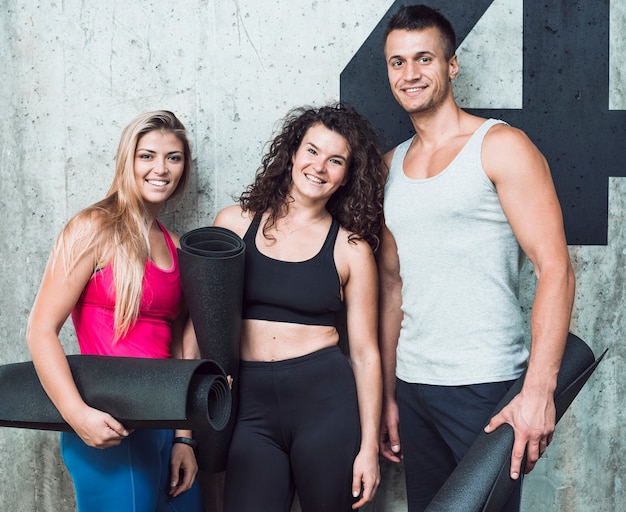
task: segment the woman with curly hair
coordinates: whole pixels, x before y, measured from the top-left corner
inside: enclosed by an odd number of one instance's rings
[[[195,480],[197,468],[190,431],[162,429],[130,431],[108,412],[91,407],[82,399],[74,380],[58,335],[65,321],[71,315],[81,353],[102,356],[120,356],[162,359],[167,358],[194,358],[198,356],[195,337],[184,302],[177,258],[178,236],[160,223],[156,218],[168,202],[182,195],[191,173],[192,156],[185,128],[172,112],[160,110],[137,115],[123,130],[118,148],[113,182],[105,198],[77,213],[67,224],[59,236],[45,271],[29,320],[26,338],[39,379],[51,400],[73,431],[61,433],[61,454],[74,482],[78,511],[83,512],[133,511],[138,512],[201,512],[203,508],[200,490]]]
[[[319,108],[301,108],[291,111],[284,121],[282,130],[273,140],[253,184],[240,196],[239,204],[221,210],[214,224],[232,230],[246,241],[243,317],[240,351],[239,409],[226,469],[224,512],[289,512],[296,491],[303,511],[345,511],[356,509],[372,499],[379,482],[378,437],[381,403],[381,371],[377,340],[377,278],[375,256],[379,243],[384,182],[383,163],[375,135],[369,123],[350,106],[341,103]],[[345,308],[350,359],[338,347],[337,315]]]

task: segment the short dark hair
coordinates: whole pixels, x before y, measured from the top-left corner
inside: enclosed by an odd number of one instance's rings
[[[396,30],[405,30],[416,31],[434,27],[439,30],[443,46],[446,60],[449,60],[455,54],[456,46],[456,35],[453,27],[449,20],[438,11],[426,5],[419,4],[417,5],[401,6],[399,10],[391,17],[385,29],[383,40],[384,45],[391,31]]]

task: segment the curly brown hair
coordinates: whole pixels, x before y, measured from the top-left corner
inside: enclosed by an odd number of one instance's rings
[[[329,199],[326,208],[331,214],[350,234],[349,240],[364,239],[376,254],[381,238],[383,197],[385,178],[383,158],[379,149],[378,138],[369,121],[348,104],[339,102],[318,108],[300,107],[291,110],[284,119],[280,133],[273,139],[252,184],[240,195],[239,202],[243,210],[258,213],[270,212],[263,229],[264,236],[272,228],[277,220],[287,215],[288,205],[294,200],[289,194],[292,182],[292,157],[298,149],[308,129],[319,123],[346,139],[350,152],[347,184],[339,188]]]

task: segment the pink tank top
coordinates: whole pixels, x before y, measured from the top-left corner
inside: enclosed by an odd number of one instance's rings
[[[166,271],[158,267],[150,260],[147,260],[143,282],[143,292],[138,319],[125,336],[114,343],[114,319],[115,297],[112,263],[97,272],[91,277],[72,312],[72,319],[76,332],[81,354],[155,358],[170,358],[171,330],[172,322],[178,314],[182,303],[182,289],[176,248],[166,229],[157,222],[165,237],[172,261],[172,267]]]

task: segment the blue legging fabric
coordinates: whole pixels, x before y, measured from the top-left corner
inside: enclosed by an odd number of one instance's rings
[[[200,490],[197,482],[187,491],[175,498],[169,497],[169,465],[173,434],[172,430],[136,430],[119,445],[101,450],[87,446],[75,433],[61,433],[61,453],[74,482],[78,512],[200,512],[204,511]]]
[[[360,445],[360,423],[355,381],[349,361],[338,347],[330,347],[305,356],[278,362],[241,362],[239,377],[239,413],[230,448],[225,480],[224,512],[290,512],[295,492],[297,492],[302,512],[348,512],[354,502],[351,494],[352,466]]]

